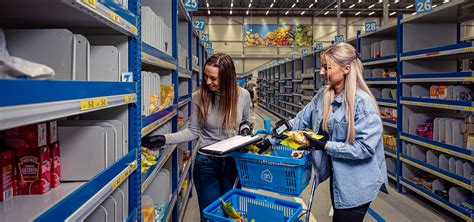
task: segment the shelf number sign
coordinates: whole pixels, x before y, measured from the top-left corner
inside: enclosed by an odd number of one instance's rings
[[[431,12],[433,10],[432,5],[432,0],[417,0],[415,1],[416,9],[416,13],[419,14]]]
[[[208,49],[212,49],[212,43],[208,42],[205,44],[205,48]]]
[[[133,82],[133,73],[131,72],[126,72],[121,74],[123,75],[121,76],[122,78],[121,77],[122,82]],[[148,58],[147,54],[144,55],[145,59]]]
[[[302,49],[302,55],[303,57],[307,55],[308,53],[307,49]]]
[[[344,42],[344,36],[342,35],[336,35],[335,38],[334,42],[337,43]]]
[[[365,25],[365,32],[375,32],[376,30],[376,22],[374,21],[372,22],[366,22]]]
[[[323,43],[316,43],[315,46],[315,51],[319,51],[323,50]]]
[[[198,11],[198,0],[185,0],[184,7],[187,11]]]
[[[195,25],[196,30],[203,31],[204,31],[205,27],[204,29],[205,25],[205,21],[201,19],[196,19],[194,22],[194,27]]]
[[[206,42],[210,41],[209,40],[209,34],[201,34],[201,41]]]

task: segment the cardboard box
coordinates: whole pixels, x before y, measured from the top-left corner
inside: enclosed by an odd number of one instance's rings
[[[0,201],[4,201],[9,199],[13,197],[13,152],[10,150],[0,151]]]
[[[39,148],[17,149],[15,150],[16,164],[15,168],[17,173],[16,177],[17,181],[17,194],[20,195],[43,194],[50,190],[51,173],[50,152],[49,146],[44,146]]]
[[[5,131],[5,140],[7,147],[24,149],[42,147],[48,145],[47,132],[47,123],[40,123],[38,124],[34,124],[20,127],[11,129]]]
[[[465,133],[467,132],[467,128],[466,123],[461,123],[460,130],[460,132],[464,134]]]
[[[60,184],[61,178],[61,170],[60,165],[61,167],[60,152],[60,146],[59,142],[56,142],[50,145],[51,159],[50,158],[51,164],[51,188],[55,188],[56,187]]]

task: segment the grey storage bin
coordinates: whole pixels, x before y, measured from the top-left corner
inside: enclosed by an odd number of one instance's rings
[[[101,81],[120,82],[120,53],[115,46],[91,46],[90,54],[91,62],[91,70],[90,81]]]
[[[76,50],[77,38],[73,33],[66,29],[6,29],[5,33],[7,45],[7,49],[10,55],[33,61],[34,62],[46,65],[52,68],[56,74],[53,79],[58,80],[87,80],[87,75],[84,71],[84,67],[79,67],[77,64],[77,60],[82,61],[86,60],[86,54],[77,54],[83,52],[83,50]]]
[[[365,45],[363,46],[362,47],[361,56],[363,60],[369,59],[373,56],[370,55],[372,55],[371,51],[372,49],[370,45]]]
[[[76,79],[79,80],[90,80],[90,44],[86,37],[83,37],[85,36],[79,34],[75,34],[76,54],[76,75],[77,77],[81,77],[83,79]]]
[[[381,53],[381,46],[380,42],[375,42],[371,44],[371,58],[376,58],[380,57]]]
[[[87,217],[85,221],[88,222],[101,222],[108,221],[108,213],[105,207],[101,206],[100,206],[95,210],[94,210],[92,214]]]
[[[396,40],[382,40],[380,43],[380,53],[383,58],[383,56],[396,55],[397,49]]]
[[[377,69],[373,69],[372,72],[372,78],[382,78],[382,75],[384,71],[384,69],[376,68]]]

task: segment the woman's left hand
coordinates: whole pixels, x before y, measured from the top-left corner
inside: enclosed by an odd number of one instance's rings
[[[309,142],[305,145],[299,148],[299,150],[325,150],[327,139],[328,138],[324,137],[323,138],[318,140],[318,139],[313,138],[312,136],[305,132],[304,134],[306,138],[307,138]]]

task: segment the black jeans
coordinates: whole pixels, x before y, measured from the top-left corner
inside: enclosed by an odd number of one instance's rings
[[[334,211],[333,218],[332,222],[362,222],[366,214],[371,202],[367,203],[363,205],[352,208],[342,209],[336,209],[335,206],[334,202],[333,185],[333,175],[331,171],[330,182],[330,192],[332,204]],[[332,172],[332,166],[331,159],[329,159],[330,167]]]

